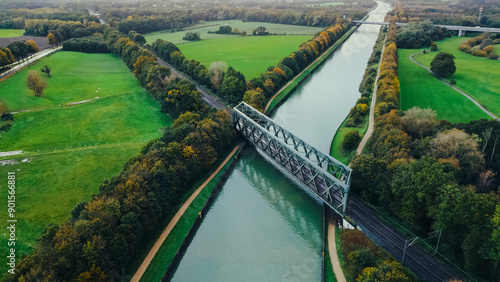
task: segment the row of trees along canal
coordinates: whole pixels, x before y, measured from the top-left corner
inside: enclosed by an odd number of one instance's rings
[[[100,193],[93,196],[91,201],[81,203],[72,211],[71,220],[59,225],[51,225],[41,234],[33,253],[20,260],[15,275],[6,276],[6,281],[33,280],[70,281],[77,279],[87,281],[110,281],[113,272],[129,268],[131,263],[146,246],[153,234],[167,222],[175,213],[181,199],[186,192],[216,161],[234,140],[235,134],[230,116],[222,111],[215,111],[205,106],[195,86],[187,81],[169,77],[170,69],[160,66],[156,61],[156,57],[148,50],[135,43],[125,35],[112,28],[107,28],[102,36],[110,51],[119,55],[127,66],[132,69],[134,74],[162,106],[163,111],[175,118],[174,125],[166,130],[161,138],[151,141],[142,149],[141,154],[130,159],[120,174],[104,182],[100,187]],[[183,103],[173,103],[165,99],[168,93],[174,93],[183,99]]]

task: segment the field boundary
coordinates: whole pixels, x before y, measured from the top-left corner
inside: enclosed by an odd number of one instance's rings
[[[450,84],[445,81],[441,78],[435,76],[433,72],[429,68],[418,62],[413,59],[414,54],[415,55],[420,54],[420,52],[416,52],[418,53],[410,54],[409,58],[412,62],[422,67],[431,73],[433,76],[446,85],[450,87],[464,96],[470,100],[484,112],[494,119],[496,120],[500,120],[498,117],[489,111],[484,107],[477,101],[465,92]]]
[[[182,216],[190,206],[195,199],[208,184],[232,158],[234,156],[236,156],[236,160],[232,162],[230,167],[224,174],[213,191],[200,213],[200,217],[196,219],[169,266],[164,276],[163,281],[167,275],[167,274],[172,275],[181,259],[191,240],[194,236],[203,219],[202,217],[215,199],[219,192],[222,185],[227,179],[237,163],[237,157],[246,143],[240,143],[239,145],[235,146],[226,158],[208,178],[197,188],[183,205],[182,205],[163,231],[138,269],[130,281],[133,282],[139,282],[159,250],[170,233],[174,228]]]

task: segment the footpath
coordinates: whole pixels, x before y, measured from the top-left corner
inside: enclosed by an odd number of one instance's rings
[[[181,207],[174,216],[169,223],[155,243],[139,268],[134,275],[130,281],[135,282],[141,281],[140,280],[158,251],[170,233],[187,209],[198,195],[204,188],[219,172],[227,163],[234,155],[240,147],[240,145],[237,145],[226,158],[219,166],[195,191]]]

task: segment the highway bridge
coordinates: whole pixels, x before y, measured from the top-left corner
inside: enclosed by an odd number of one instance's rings
[[[479,27],[479,26],[474,27],[468,26],[464,26],[444,25],[434,25],[436,26],[446,28],[449,30],[454,30],[459,31],[459,36],[464,36],[466,31],[483,32],[499,33],[500,32],[500,28]],[[380,22],[360,21],[356,21],[356,20],[352,23],[359,24],[363,24],[384,25],[388,25],[391,23],[389,22]],[[398,26],[403,26],[407,25],[407,23],[394,23]]]

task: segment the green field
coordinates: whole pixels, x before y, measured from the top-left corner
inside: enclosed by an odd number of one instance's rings
[[[409,55],[416,53],[420,49],[398,49],[399,60],[398,73],[401,87],[400,94],[400,110],[406,110],[415,106],[423,108],[430,108],[436,111],[438,119],[445,119],[451,122],[466,122],[483,118],[490,117],[485,113],[470,100],[450,87],[444,84],[432,75],[425,69],[409,60]],[[459,84],[457,73],[453,78],[457,80],[457,84]],[[434,56],[435,52],[428,57]],[[461,72],[467,71],[464,68]],[[441,43],[437,45],[441,48]]]
[[[233,67],[244,74],[247,80],[256,77],[261,73],[266,71],[267,67],[271,65],[275,65],[284,57],[296,50],[301,43],[309,40],[312,36],[253,36],[251,37],[240,37],[201,41],[187,44],[183,44],[178,46],[186,57],[185,58],[198,60],[208,68],[213,61],[225,61],[227,65]]]
[[[139,153],[146,142],[161,135],[161,128],[171,123],[170,118],[160,113],[160,108],[154,100],[142,87],[125,65],[113,54],[87,54],[72,52],[59,52],[34,64],[30,69],[40,69],[45,63],[52,67],[52,78],[47,78],[49,85],[45,97],[34,97],[26,90],[25,81],[27,70],[23,70],[0,84],[0,99],[4,99],[12,109],[36,109],[31,111],[14,114],[15,118],[14,126],[7,132],[0,134],[0,152],[19,150],[26,152],[21,156],[9,157],[15,164],[0,164],[0,176],[12,171],[16,172],[16,217],[19,229],[16,248],[18,256],[31,250],[40,234],[49,223],[60,223],[71,217],[70,213],[77,203],[88,200],[92,194],[97,193],[99,185],[105,179],[117,174],[130,157]],[[7,247],[5,236],[7,232],[3,232],[0,238],[0,252],[4,252]],[[80,101],[92,98],[91,102],[70,106],[65,105],[72,101]],[[7,219],[6,208],[1,208],[0,213],[1,219]],[[7,185],[1,185],[0,194],[7,195]],[[6,224],[4,220],[0,227],[5,231]],[[1,157],[4,162],[8,157]],[[98,95],[101,99],[94,99]]]
[[[233,29],[238,28],[240,32],[245,31],[247,32],[247,36],[252,35],[252,30],[260,26],[265,26],[270,33],[293,35],[307,35],[311,37],[317,32],[321,31],[323,28],[314,27],[300,26],[279,24],[256,22],[245,22],[238,20],[231,20],[227,21],[220,21],[202,22],[189,27],[182,31],[171,33],[167,30],[145,34],[146,41],[150,44],[159,38],[177,44],[188,43],[191,41],[186,41],[182,39],[187,32],[199,32],[202,40],[226,38],[231,37],[239,37],[239,35],[230,35],[208,34],[208,31],[217,31],[221,25],[230,25]]]
[[[130,93],[146,93],[126,67],[116,55],[108,54],[91,54],[63,51],[51,56],[41,59],[35,64],[21,71],[1,84],[0,91],[0,98],[5,100],[11,111],[52,107],[58,107],[62,104],[87,100],[91,99],[108,97]],[[27,87],[24,87],[28,70],[38,70],[45,65],[51,66],[51,79],[44,74],[49,86],[42,98],[34,96]]]
[[[4,38],[15,37],[22,36],[24,32],[24,30],[22,29],[0,29],[0,38]]]
[[[451,37],[436,43],[440,51],[451,53],[456,57],[455,62],[457,70],[452,78],[456,80],[456,86],[471,96],[486,108],[500,118],[500,61],[496,61],[485,58],[473,56],[457,50],[464,37]],[[438,52],[432,52],[415,56],[415,60],[429,67],[432,60]],[[500,45],[495,45],[496,53],[500,52]]]

